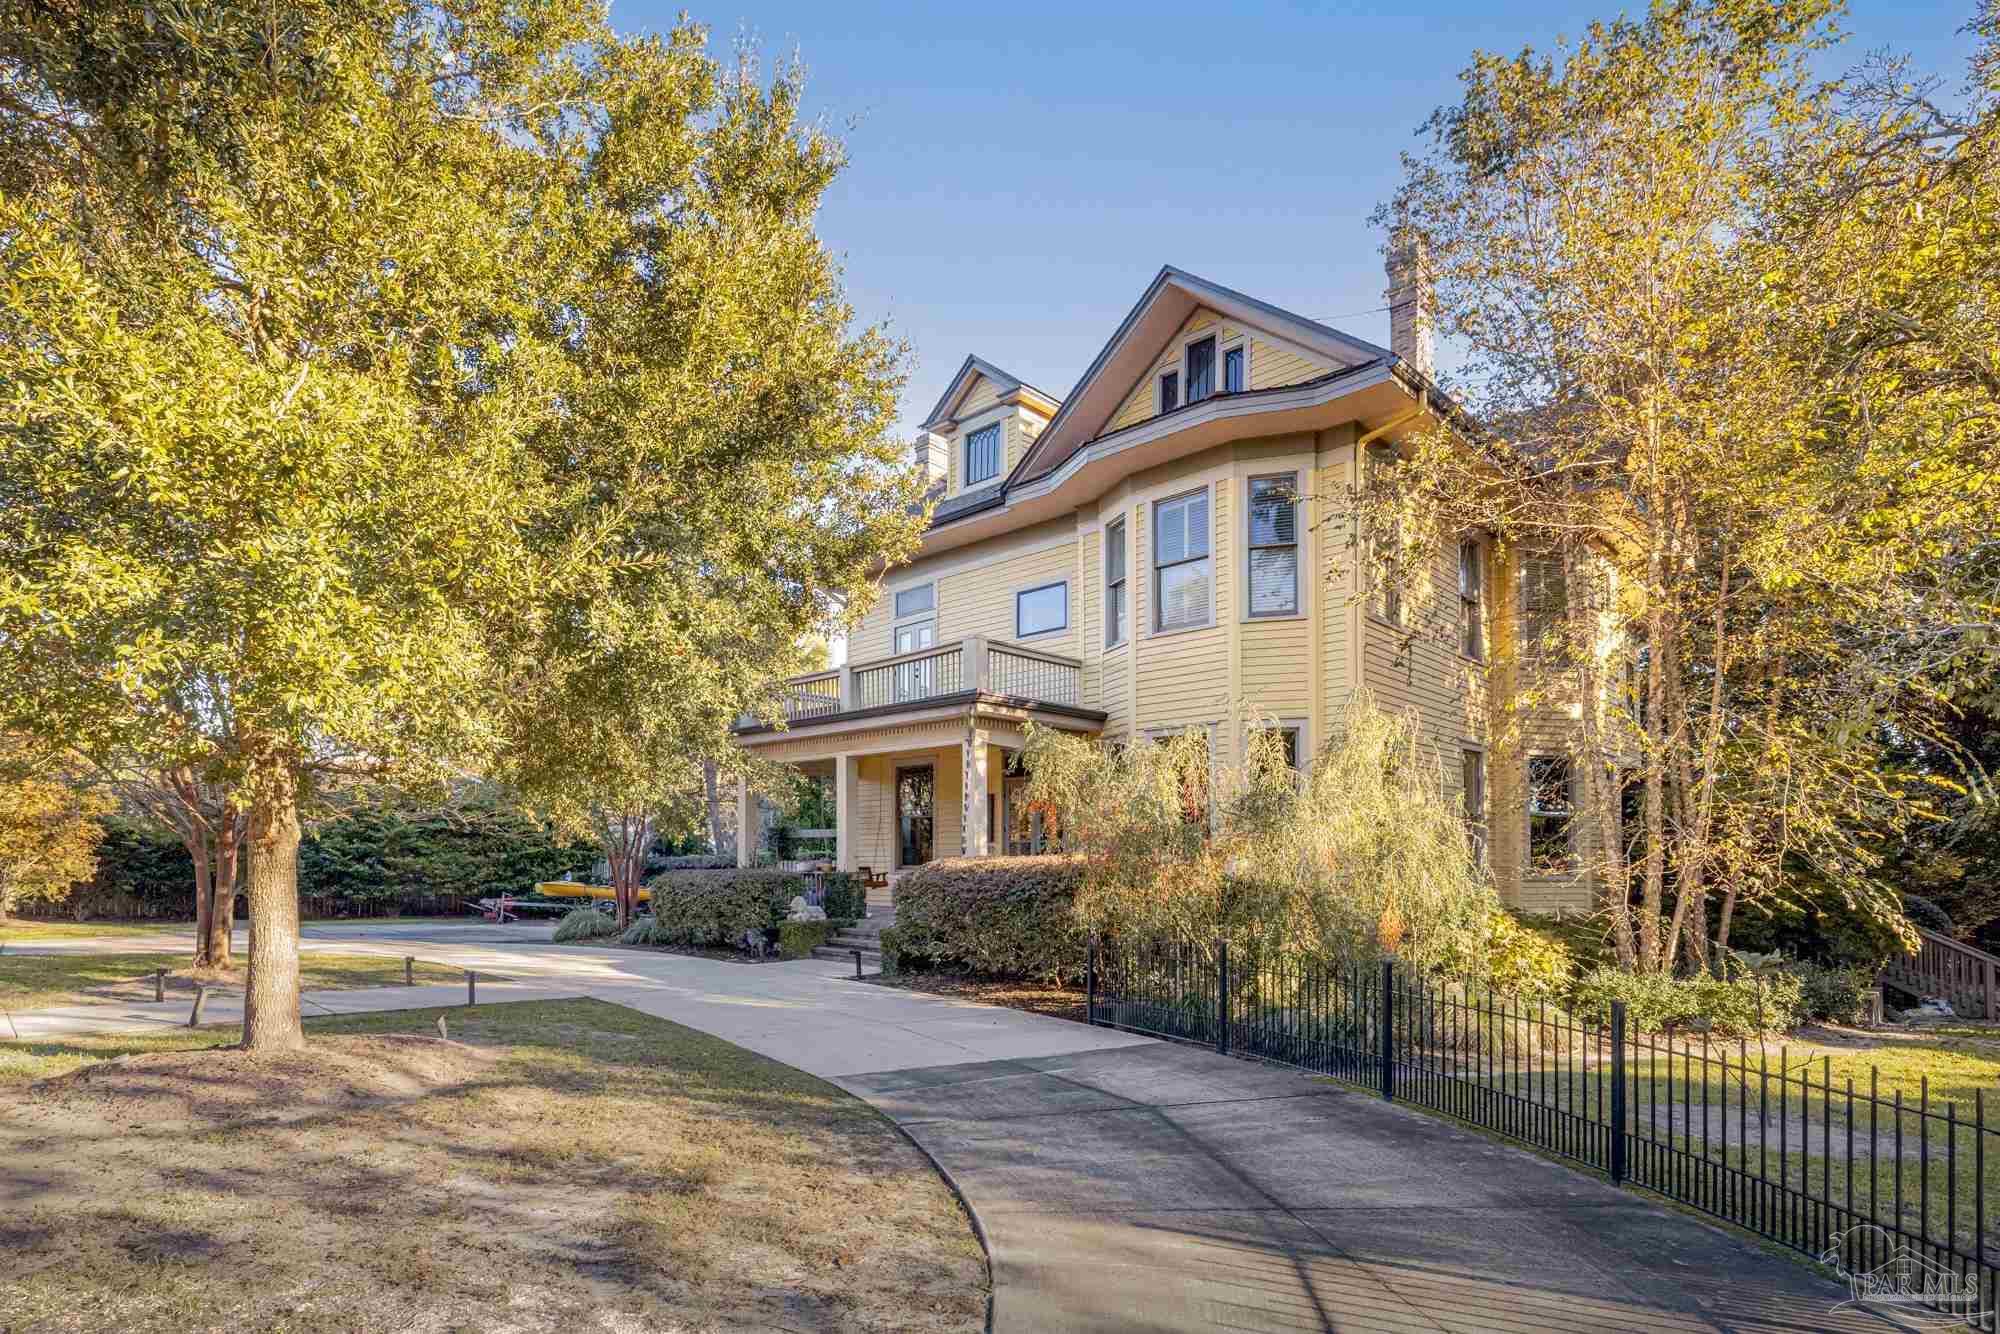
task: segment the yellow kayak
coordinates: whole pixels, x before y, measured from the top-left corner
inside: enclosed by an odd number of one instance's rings
[[[615,899],[615,889],[607,886],[585,885],[573,882],[542,882],[535,886],[536,891],[545,896],[557,898],[583,898],[608,901]],[[639,902],[650,900],[650,891],[641,886],[637,891]]]

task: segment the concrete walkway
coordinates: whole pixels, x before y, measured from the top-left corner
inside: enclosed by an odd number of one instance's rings
[[[590,996],[682,1023],[829,1079],[891,1115],[941,1165],[972,1207],[992,1252],[996,1331],[1261,1330],[1878,1330],[1898,1327],[1836,1307],[1846,1293],[1794,1261],[1585,1175],[1355,1090],[1262,1065],[1047,1017],[854,982],[851,964],[817,960],[756,964],[546,943],[547,927],[364,924],[309,927],[308,947],[403,954],[508,977],[479,987],[480,1001]],[[83,1006],[12,1017],[40,1037],[186,1021],[185,1001],[156,1016]],[[463,1003],[462,986],[314,992],[314,1006],[351,1011]],[[234,1018],[211,1001],[210,1018]]]

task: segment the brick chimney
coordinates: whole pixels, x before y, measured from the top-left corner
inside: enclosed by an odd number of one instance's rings
[[[942,485],[947,477],[949,462],[948,447],[944,438],[927,430],[919,430],[912,444],[912,464],[923,476],[927,486]]]
[[[1434,374],[1433,324],[1434,320],[1432,283],[1425,246],[1420,236],[1408,228],[1399,228],[1392,234],[1385,264],[1389,285],[1384,295],[1389,308],[1391,332],[1391,351],[1426,377]]]

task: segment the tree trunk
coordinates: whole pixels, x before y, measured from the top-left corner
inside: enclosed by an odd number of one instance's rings
[[[288,773],[275,780],[250,808],[247,842],[247,888],[251,926],[242,1046],[251,1051],[290,1051],[304,1046],[300,1009],[299,930],[297,878],[301,830],[294,782]]]
[[[207,954],[212,968],[228,968],[233,964],[232,939],[239,855],[242,836],[234,815],[231,811],[215,841],[214,865],[210,891],[211,899],[208,922]]]
[[[211,931],[210,924],[213,907],[211,858],[208,837],[204,831],[190,830],[183,835],[183,842],[192,859],[195,884],[194,897],[196,916],[193,963],[196,968],[205,968],[213,966],[210,956]]]

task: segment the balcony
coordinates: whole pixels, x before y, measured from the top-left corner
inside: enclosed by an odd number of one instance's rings
[[[1082,665],[1078,659],[1012,643],[976,636],[891,657],[789,679],[780,689],[783,717],[788,725],[808,724],[851,715],[895,712],[902,709],[973,702],[983,697],[1033,706],[1047,706],[1087,714],[1082,697]],[[763,727],[756,719],[740,719],[738,731]]]

